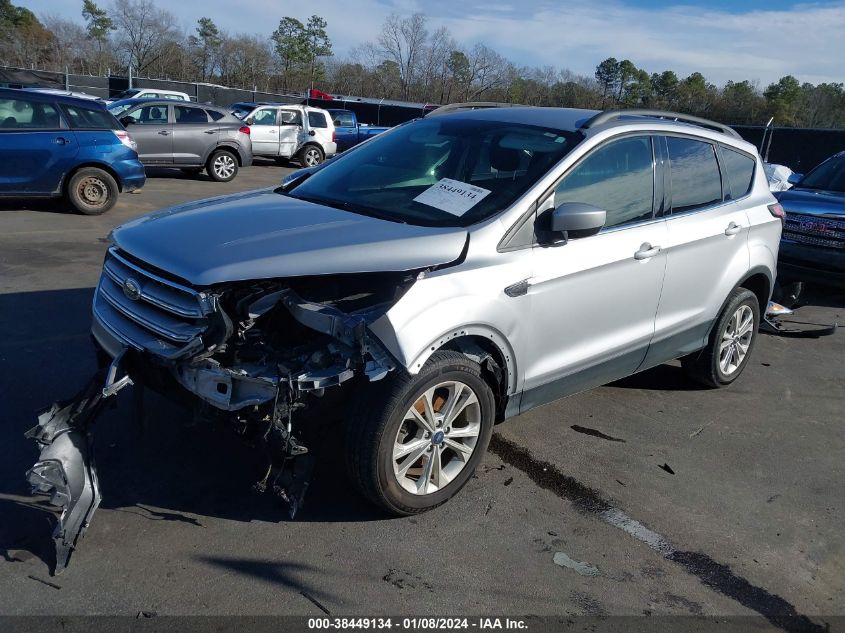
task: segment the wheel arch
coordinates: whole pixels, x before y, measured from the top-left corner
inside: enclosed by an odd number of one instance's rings
[[[758,300],[761,315],[765,314],[766,309],[772,292],[774,279],[769,270],[762,266],[758,266],[751,269],[741,281],[737,283],[734,289],[741,287],[745,288],[754,293]]]
[[[114,179],[117,184],[119,192],[123,193],[123,184],[122,180],[114,169],[109,165],[105,163],[94,161],[86,161],[75,166],[65,174],[60,185],[59,192],[63,195],[67,195],[67,188],[73,176],[82,169],[87,168],[96,168],[108,173]]]
[[[203,160],[203,165],[207,164],[214,153],[221,150],[225,150],[234,155],[239,167],[243,167],[243,160],[239,148],[233,144],[229,143],[221,143],[210,148]]]
[[[409,373],[416,374],[434,352],[442,349],[458,351],[469,356],[481,356],[480,361],[483,365],[484,357],[489,356],[501,370],[503,376],[492,385],[502,398],[517,392],[517,371],[514,352],[507,338],[496,329],[484,324],[471,324],[450,329],[431,341],[406,367]]]

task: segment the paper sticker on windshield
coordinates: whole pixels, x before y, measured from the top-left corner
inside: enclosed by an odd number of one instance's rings
[[[488,195],[491,191],[465,183],[447,178],[443,178],[416,197],[414,201],[431,206],[457,216],[462,216]]]

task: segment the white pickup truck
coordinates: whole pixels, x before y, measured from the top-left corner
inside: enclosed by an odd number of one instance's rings
[[[318,108],[298,105],[263,105],[256,108],[244,119],[250,129],[253,155],[273,157],[281,161],[296,158],[303,167],[311,167],[322,163],[325,158],[333,156],[337,151],[334,122],[326,111]]]

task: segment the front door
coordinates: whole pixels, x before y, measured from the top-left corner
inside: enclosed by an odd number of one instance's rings
[[[279,107],[259,107],[247,119],[247,123],[250,127],[250,133],[253,155],[274,156],[279,155],[279,134],[278,115]]]
[[[127,123],[127,130],[138,145],[138,152],[140,160],[146,164],[173,164],[173,127],[169,120],[168,105],[158,104],[148,104],[125,113],[120,120]]]
[[[566,202],[588,203],[607,211],[607,221],[600,233],[585,237],[570,236],[569,241],[533,248],[533,277],[528,280],[532,331],[527,345],[524,390],[521,410],[634,373],[645,357],[652,336],[666,265],[666,258],[662,248],[666,241],[666,222],[655,215],[662,201],[662,187],[655,187],[652,139],[648,136],[632,136],[608,142],[594,150],[568,172],[554,190],[554,207]]]

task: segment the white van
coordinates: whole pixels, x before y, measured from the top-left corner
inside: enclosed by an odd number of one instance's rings
[[[244,121],[250,126],[253,155],[274,157],[280,160],[297,159],[303,167],[312,167],[335,155],[337,151],[335,128],[331,116],[323,109],[299,105],[263,105],[256,108],[245,117]]]

